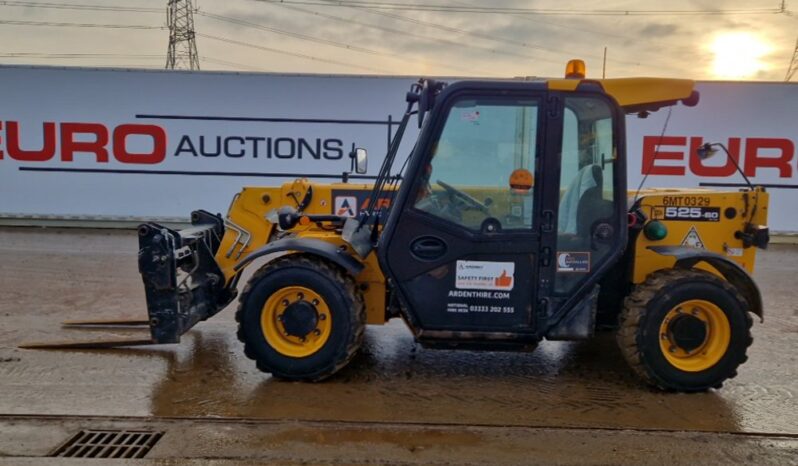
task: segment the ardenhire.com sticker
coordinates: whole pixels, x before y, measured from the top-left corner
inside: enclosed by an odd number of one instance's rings
[[[458,260],[456,266],[456,275],[455,288],[461,289],[504,290],[512,290],[514,283],[514,274],[515,262],[499,262]]]

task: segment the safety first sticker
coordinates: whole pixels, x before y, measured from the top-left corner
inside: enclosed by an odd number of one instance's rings
[[[682,246],[694,247],[695,248],[705,249],[705,245],[698,232],[695,226],[691,226],[687,234],[681,243]]]
[[[460,289],[495,290],[512,290],[514,285],[514,274],[515,262],[499,262],[458,260],[456,266],[456,273],[455,288]]]

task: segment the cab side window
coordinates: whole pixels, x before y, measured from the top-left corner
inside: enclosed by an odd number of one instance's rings
[[[558,222],[557,266],[556,292],[566,294],[575,289],[582,280],[588,277],[593,265],[601,262],[611,250],[614,225],[615,191],[614,168],[616,153],[613,131],[613,115],[609,104],[600,98],[584,96],[566,98],[564,111]]]
[[[530,229],[532,225],[535,162],[538,143],[538,101],[534,99],[510,100],[471,98],[457,101],[449,110],[443,128],[433,149],[432,158],[423,173],[423,179],[415,200],[415,208],[473,230],[497,229]]]

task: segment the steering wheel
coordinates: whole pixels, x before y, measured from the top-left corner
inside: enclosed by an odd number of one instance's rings
[[[480,211],[486,214],[489,214],[489,207],[475,198],[468,194],[455,188],[452,186],[440,180],[436,180],[437,184],[444,188],[451,198],[461,200],[466,206]]]

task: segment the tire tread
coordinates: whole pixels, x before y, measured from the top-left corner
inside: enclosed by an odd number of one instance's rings
[[[264,265],[255,272],[246,284],[239,298],[239,302],[235,316],[238,325],[237,336],[238,340],[244,344],[244,353],[247,358],[255,361],[258,369],[283,379],[316,382],[321,381],[333,375],[350,362],[362,344],[364,337],[366,313],[363,297],[356,284],[355,280],[343,269],[320,258],[303,254],[291,254],[276,259]],[[267,362],[257,356],[256,352],[246,337],[243,324],[245,309],[245,304],[256,283],[263,279],[271,273],[285,267],[300,267],[315,270],[339,285],[350,301],[354,304],[354,308],[348,314],[351,328],[354,329],[354,338],[350,339],[344,352],[329,364],[310,376],[298,376],[276,372],[269,366]]]
[[[652,374],[644,359],[638,338],[640,327],[648,312],[648,305],[662,289],[681,281],[705,281],[709,278],[721,285],[725,291],[729,293],[737,299],[745,310],[744,315],[746,323],[746,330],[745,347],[734,367],[738,366],[747,360],[746,350],[754,342],[750,331],[753,322],[747,301],[737,289],[729,283],[706,271],[694,269],[666,269],[652,273],[625,298],[623,308],[619,316],[619,328],[616,335],[618,345],[624,358],[636,374],[649,384],[664,390],[672,390],[676,389]],[[726,380],[733,378],[737,375],[736,369],[731,371]],[[681,391],[703,391],[710,387],[701,388]],[[712,388],[721,388],[723,381],[712,386]]]

